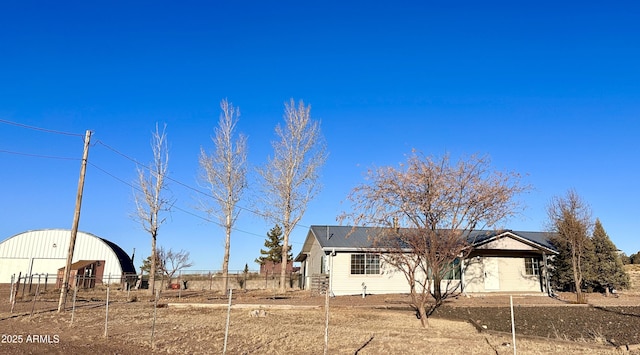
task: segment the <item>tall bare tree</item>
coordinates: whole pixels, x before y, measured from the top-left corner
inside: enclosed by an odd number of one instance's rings
[[[190,259],[190,252],[182,250],[176,252],[171,249],[166,250],[161,246],[157,251],[157,261],[159,265],[159,270],[167,277],[169,285],[170,284],[174,275],[179,271],[187,268],[192,266],[193,264]]]
[[[241,112],[224,98],[220,104],[222,111],[220,115],[218,126],[215,130],[215,134],[212,138],[215,148],[214,152],[209,155],[202,147],[199,160],[201,171],[200,178],[208,187],[215,201],[213,206],[203,203],[205,211],[210,215],[218,218],[225,231],[225,247],[222,267],[223,271],[224,289],[225,295],[228,291],[228,269],[230,254],[231,231],[239,213],[237,205],[247,184],[246,173],[247,141],[245,136],[241,134],[235,135],[235,129]]]
[[[324,140],[320,130],[320,122],[312,120],[310,113],[311,106],[306,106],[302,100],[296,105],[292,98],[289,103],[285,104],[284,125],[278,124],[275,129],[277,140],[272,142],[273,156],[268,158],[267,164],[258,171],[263,180],[263,198],[264,214],[266,218],[281,226],[283,233],[283,244],[282,255],[288,255],[289,239],[292,231],[305,213],[308,204],[316,195],[320,189],[318,178],[319,171],[327,157]],[[285,291],[287,262],[282,261],[280,278],[280,290]]]
[[[548,205],[547,210],[551,231],[556,233],[556,238],[567,244],[570,250],[572,268],[577,300],[578,303],[587,303],[582,294],[583,276],[583,262],[587,248],[587,244],[590,243],[589,236],[593,225],[593,221],[590,206],[579,196],[575,190],[569,190],[564,197],[554,197]]]
[[[529,188],[520,184],[520,176],[515,173],[503,173],[490,170],[489,158],[473,156],[459,161],[456,165],[451,164],[448,155],[438,158],[423,155],[414,151],[405,164],[401,164],[399,168],[385,167],[369,170],[367,182],[354,188],[348,197],[352,204],[353,212],[343,213],[339,218],[359,226],[373,226],[372,241],[383,261],[402,273],[409,283],[412,304],[424,328],[428,325],[427,318],[455,289],[446,282],[443,288],[441,283],[454,273],[459,273],[456,260],[468,254],[472,231],[495,226],[500,221],[516,213],[520,205],[514,199],[515,195]]]
[[[165,222],[166,218],[161,218],[161,213],[170,211],[173,201],[166,196],[168,167],[169,156],[166,132],[166,124],[161,131],[156,123],[156,129],[152,134],[151,145],[153,153],[153,160],[150,166],[146,168],[137,167],[138,176],[136,189],[134,192],[136,211],[134,217],[151,236],[151,265],[149,277],[149,290],[151,294],[155,294],[155,278],[157,265],[156,246],[158,231],[161,224]]]

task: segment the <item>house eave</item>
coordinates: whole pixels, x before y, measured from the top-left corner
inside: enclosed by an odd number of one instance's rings
[[[510,231],[504,232],[483,240],[477,243],[472,243],[471,248],[474,249],[478,249],[479,246],[485,245],[502,238],[507,237],[507,236],[527,245],[548,253],[549,254],[557,255],[558,253],[557,251],[550,248],[546,246],[526,238],[524,238]]]

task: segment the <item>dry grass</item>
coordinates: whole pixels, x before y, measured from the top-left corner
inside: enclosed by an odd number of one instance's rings
[[[165,307],[172,299],[162,299],[163,308],[158,308],[153,345],[151,341],[153,302],[141,294],[135,302],[129,302],[125,292],[112,292],[109,310],[108,336],[104,338],[105,324],[104,295],[98,291],[94,294],[83,294],[85,301],[79,303],[71,325],[71,312],[60,313],[43,311],[29,317],[30,302],[21,303],[20,316],[14,317],[8,312],[8,302],[0,300],[0,329],[3,334],[54,334],[59,336],[59,344],[29,344],[1,345],[0,353],[7,354],[37,353],[82,354],[111,353],[126,354],[151,353],[186,354],[220,354],[224,344],[226,309]],[[358,298],[335,299],[331,306],[329,332],[329,354],[490,354],[513,354],[511,335],[479,332],[469,323],[430,318],[428,329],[423,329],[411,311],[374,309],[357,303]],[[292,309],[267,309],[266,317],[251,317],[251,308],[232,309],[227,349],[227,354],[323,354],[325,312],[323,307]],[[614,348],[593,345],[597,334],[585,335],[585,343],[580,343],[518,337],[517,348],[519,354],[582,354],[586,353],[619,354]],[[283,301],[298,305],[311,303],[306,295],[297,293]],[[256,303],[267,300],[260,294],[249,301]],[[197,298],[195,302],[212,301],[210,297]],[[55,302],[49,301],[46,306],[55,308]],[[381,303],[392,296],[379,297]]]

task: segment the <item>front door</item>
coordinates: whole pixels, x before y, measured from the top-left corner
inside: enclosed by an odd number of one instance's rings
[[[483,257],[484,281],[484,286],[486,291],[498,290],[500,289],[499,274],[498,257]]]

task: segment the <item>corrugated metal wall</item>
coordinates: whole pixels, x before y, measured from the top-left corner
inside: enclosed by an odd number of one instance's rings
[[[26,274],[47,273],[54,276],[54,283],[58,268],[65,266],[71,232],[70,230],[56,229],[23,232],[0,243],[0,283],[10,283],[12,274],[21,273]],[[78,232],[74,252],[73,262],[81,260],[105,260],[104,278],[111,274],[112,278],[121,277],[122,269],[116,254],[106,243],[96,236],[83,232]],[[28,261],[25,266],[25,258]]]

